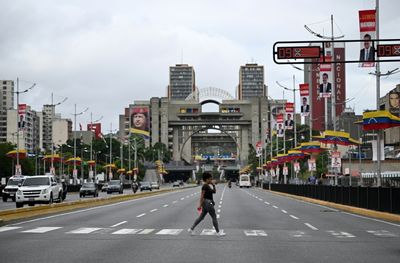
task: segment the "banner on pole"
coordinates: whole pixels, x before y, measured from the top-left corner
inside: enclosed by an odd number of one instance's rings
[[[293,115],[294,113],[294,103],[288,102],[287,102],[285,106],[285,129],[290,130],[292,130],[294,125]]]
[[[277,117],[277,136],[280,137],[284,137],[284,131],[285,133],[284,126],[284,118],[283,114],[278,114]]]
[[[308,116],[310,112],[309,97],[309,83],[299,84],[300,95],[301,101],[301,115],[304,116]]]
[[[316,159],[314,158],[310,158],[308,161],[308,170],[311,171],[316,171]]]
[[[334,151],[333,153],[332,151],[331,158],[331,167],[334,168],[341,168],[341,153],[338,151]]]
[[[372,62],[375,60],[375,49],[374,44],[371,40],[376,38],[376,10],[359,10],[359,15],[360,39],[364,41],[360,43],[360,49],[359,60],[362,61],[359,65],[359,67],[374,67],[376,62]]]
[[[332,89],[332,63],[331,65],[332,58],[331,53],[332,55],[332,50],[330,42],[326,42],[325,45],[325,49],[326,53],[325,58],[326,63],[321,63],[320,66],[320,76],[318,92],[320,98],[329,98],[331,97]],[[320,61],[322,61],[322,58],[320,58]]]

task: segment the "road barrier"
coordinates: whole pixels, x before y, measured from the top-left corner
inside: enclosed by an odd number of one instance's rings
[[[339,186],[317,185],[302,185],[280,184],[271,184],[271,190],[304,197],[312,198],[344,205],[391,213],[400,214],[400,188],[384,187],[357,187]],[[268,184],[264,184],[263,188],[268,190]]]

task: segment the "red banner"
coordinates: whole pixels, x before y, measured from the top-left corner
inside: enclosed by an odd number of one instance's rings
[[[302,116],[308,116],[310,111],[309,100],[309,83],[304,83],[306,84],[300,84],[299,86],[301,101],[301,105],[300,107]]]
[[[287,102],[285,108],[286,113],[293,113],[294,111],[294,103]]]
[[[299,84],[300,95],[301,97],[304,96],[309,96],[309,83],[305,83],[303,84]]]
[[[359,20],[360,32],[365,32],[376,31],[376,10],[360,10],[359,13]]]
[[[284,118],[283,114],[278,114],[277,117],[277,123],[283,123],[284,122]]]

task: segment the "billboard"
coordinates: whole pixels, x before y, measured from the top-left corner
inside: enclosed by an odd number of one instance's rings
[[[131,108],[130,115],[130,129],[131,133],[136,134],[143,135],[147,138],[149,137],[150,133],[150,124],[149,107],[147,106],[133,106],[135,107]]]
[[[307,83],[303,84],[300,84],[299,86],[301,105],[301,115],[304,116],[308,116],[310,112],[309,97],[309,84]]]
[[[320,76],[318,92],[320,98],[330,98],[332,93],[332,64],[330,63],[332,60],[332,50],[330,42],[326,42],[325,45],[326,54],[325,55],[325,61],[327,61],[327,63],[321,63],[320,66]],[[320,57],[320,61],[324,60]]]
[[[281,104],[277,105],[271,105],[271,126],[272,134],[274,134],[274,131],[278,131],[278,125],[277,121],[278,115],[282,114],[284,111],[283,105]],[[283,124],[283,120],[282,118],[282,122]]]
[[[360,39],[364,41],[360,42],[360,46],[359,59],[362,63],[359,63],[359,67],[375,67],[374,59],[375,61],[375,52],[374,43],[370,40],[376,38],[376,10],[359,10],[359,17]]]
[[[398,117],[400,117],[400,92],[398,91],[391,91],[389,94],[389,109],[390,113]]]
[[[26,125],[26,113],[27,105],[25,104],[19,104],[18,107],[18,129],[24,129]]]
[[[331,167],[334,168],[341,168],[341,153],[338,151],[333,151],[331,154]]]

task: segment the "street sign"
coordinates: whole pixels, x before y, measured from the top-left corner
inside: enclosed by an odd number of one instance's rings
[[[361,64],[379,62],[400,62],[400,39],[370,39],[366,40],[362,39],[357,39],[355,40],[313,41],[279,41],[273,44],[273,59],[276,64],[316,64],[337,63],[357,63]],[[356,50],[356,52],[348,53],[344,56],[339,58],[337,56],[333,62],[328,59],[332,57],[332,46],[336,48],[342,47],[346,47],[347,50]],[[359,48],[364,45],[370,47],[370,55],[367,60],[363,54],[365,54],[364,48]],[[375,44],[379,41],[379,45]]]

